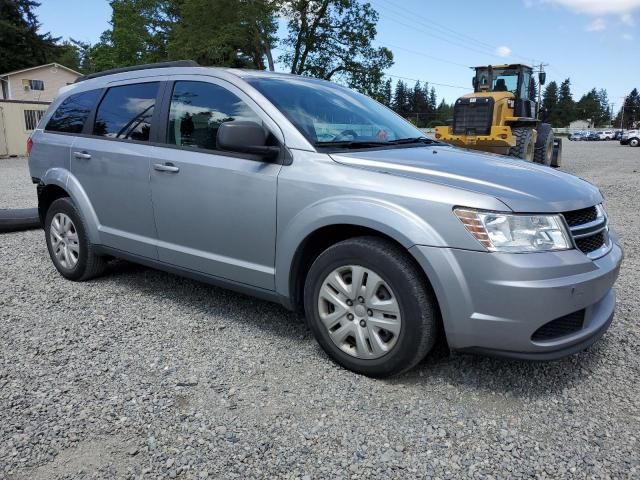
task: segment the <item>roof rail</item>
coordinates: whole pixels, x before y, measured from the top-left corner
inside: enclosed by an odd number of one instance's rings
[[[111,69],[82,76],[76,79],[75,83],[95,78],[126,72],[151,69],[160,68],[183,67],[199,67],[200,65],[196,62],[192,60],[180,60],[178,61],[173,61],[139,65],[127,67]]]

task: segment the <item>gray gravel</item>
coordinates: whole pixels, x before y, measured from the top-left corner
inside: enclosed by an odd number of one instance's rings
[[[604,143],[566,143],[564,168],[600,185],[607,198],[607,209],[628,253],[620,276],[618,313],[609,333],[589,351],[552,363],[529,363],[470,356],[450,356],[442,348],[411,373],[389,381],[367,379],[336,367],[320,350],[305,327],[284,309],[271,304],[123,262],[114,263],[105,277],[83,284],[64,281],[49,262],[41,230],[0,235],[0,477],[15,478],[281,478],[640,478],[640,299],[639,221],[636,209],[640,179],[640,150]],[[23,160],[0,160],[0,206],[33,206],[34,191]]]

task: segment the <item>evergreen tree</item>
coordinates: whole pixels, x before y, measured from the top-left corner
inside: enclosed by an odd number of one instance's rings
[[[552,80],[546,87],[542,95],[541,108],[541,119],[545,122],[551,123],[554,126],[558,126],[558,86],[556,82]]]
[[[558,112],[557,116],[558,122],[557,126],[566,127],[577,118],[576,113],[575,103],[572,96],[570,79],[566,78],[560,86],[558,98]]]
[[[640,123],[640,95],[636,87],[625,97],[624,106],[625,107],[620,109],[613,124],[618,128],[623,128],[627,129],[637,127],[637,124]],[[624,110],[624,118],[621,117]]]
[[[601,110],[601,104],[596,89],[594,88],[582,96],[576,104],[575,109],[577,118],[590,121],[592,126],[597,127],[602,125],[603,117],[603,113]]]
[[[436,110],[436,119],[430,122],[430,126],[435,126],[448,124],[452,120],[453,116],[453,106],[446,103],[444,99],[442,99]]]
[[[41,4],[32,0],[0,0],[0,73],[9,72],[56,61],[62,52],[56,41],[60,39],[52,37],[50,33],[38,33],[40,25],[33,10]]]
[[[429,94],[428,101],[428,112],[433,115],[436,111],[437,107],[437,100],[436,91],[434,87],[431,87]]]
[[[391,78],[388,78],[384,84],[382,94],[382,99],[381,97],[382,102],[385,106],[390,107],[392,106],[393,96],[392,86],[392,82]]]
[[[402,80],[398,80],[396,84],[393,102],[392,106],[395,112],[402,116],[406,118],[410,113],[410,109],[409,102],[408,93],[406,85]]]

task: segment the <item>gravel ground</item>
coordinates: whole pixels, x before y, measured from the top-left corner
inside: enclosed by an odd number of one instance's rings
[[[409,374],[387,381],[369,379],[338,368],[322,352],[304,326],[279,306],[123,262],[114,263],[105,277],[83,284],[64,281],[55,271],[47,255],[41,230],[0,235],[0,477],[13,478],[279,478],[640,478],[640,299],[639,222],[635,204],[640,186],[640,151],[613,143],[566,143],[564,168],[598,184],[606,195],[608,211],[628,254],[618,282],[619,300],[616,318],[608,334],[590,350],[553,363],[530,363],[471,356],[449,356],[442,348]],[[0,160],[0,206],[32,206],[35,195],[23,160]]]

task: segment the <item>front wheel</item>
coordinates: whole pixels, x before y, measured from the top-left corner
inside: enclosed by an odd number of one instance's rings
[[[305,312],[310,327],[320,345],[331,358],[344,367],[358,373],[374,377],[384,377],[398,374],[410,369],[423,359],[432,348],[437,337],[438,315],[436,301],[420,270],[411,260],[406,252],[391,242],[374,237],[359,237],[341,242],[324,251],[314,262],[307,276],[304,292]]]
[[[628,145],[632,147],[638,147],[640,144],[640,139],[637,138],[633,138],[629,140]]]

